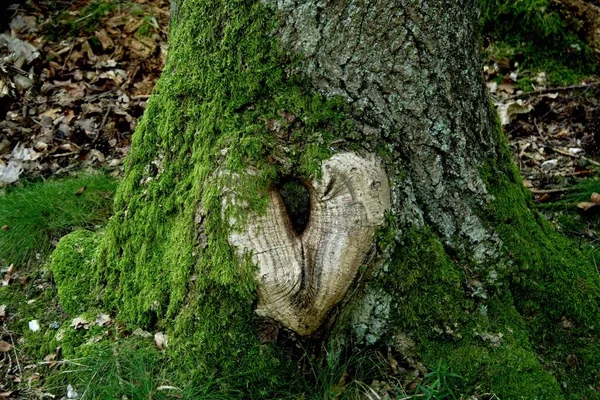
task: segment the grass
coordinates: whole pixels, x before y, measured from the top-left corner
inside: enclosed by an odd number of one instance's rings
[[[424,381],[418,385],[413,396],[406,398],[409,399],[437,400],[445,399],[452,400],[458,399],[456,386],[461,377],[459,375],[449,372],[448,368],[441,363],[438,363],[433,370],[426,375]]]
[[[77,228],[93,229],[96,225],[104,223],[112,211],[112,198],[116,185],[115,180],[100,173],[72,178],[33,183],[27,183],[20,187],[6,189],[0,198],[0,260],[7,264],[14,264],[18,267],[31,264],[46,257],[52,251],[54,243],[64,235]]]
[[[480,22],[483,36],[490,45],[486,45],[488,54],[493,57],[506,58],[519,62],[522,69],[527,69],[534,73],[540,71],[547,72],[549,83],[563,85],[579,83],[582,79],[598,73],[597,61],[588,45],[573,32],[569,28],[550,0],[479,0],[481,15]]]
[[[52,21],[50,25],[46,28],[46,35],[53,39],[61,39],[66,33],[74,37],[92,34],[96,30],[101,19],[103,17],[112,11],[116,2],[102,0],[104,1],[91,1],[85,7],[81,9],[75,14],[65,11],[60,12]]]

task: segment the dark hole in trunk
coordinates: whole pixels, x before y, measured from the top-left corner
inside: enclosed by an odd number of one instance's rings
[[[301,235],[307,226],[310,216],[310,195],[308,190],[304,184],[299,180],[294,178],[284,178],[276,187],[283,201],[287,211],[289,219],[296,234]]]

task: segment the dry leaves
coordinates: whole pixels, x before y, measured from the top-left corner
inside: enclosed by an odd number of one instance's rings
[[[534,76],[529,76],[531,85],[528,89],[538,91],[533,94],[526,95],[519,88],[518,78],[524,74],[520,71],[518,63],[513,64],[507,59],[497,59],[484,67],[488,87],[491,93],[503,126],[527,187],[535,192],[563,188],[559,184],[568,185],[564,178],[588,176],[593,173],[593,167],[600,165],[593,159],[600,154],[600,102],[591,86],[575,90],[551,90],[547,86],[545,73],[541,72]],[[536,194],[538,201],[549,198],[550,194]]]
[[[577,206],[580,210],[587,211],[593,208],[597,208],[600,204],[600,194],[596,193],[593,193],[590,198],[590,201],[582,202],[578,203]]]
[[[13,347],[10,343],[0,340],[0,353],[5,353],[11,351]]]
[[[122,171],[122,160],[129,149],[131,137],[165,61],[169,3],[165,0],[150,2],[139,0],[114,7],[99,20],[98,30],[77,36],[60,35],[60,39],[52,40],[48,33],[66,15],[74,21],[87,16],[79,14],[86,4],[74,2],[70,11],[59,15],[50,2],[26,2],[13,11],[8,32],[0,33],[0,187],[12,184],[22,178],[66,173],[74,169],[101,166],[118,176]]]

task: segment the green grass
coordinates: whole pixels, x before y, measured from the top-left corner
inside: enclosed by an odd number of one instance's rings
[[[103,0],[101,1],[91,1],[83,8],[78,11],[75,15],[67,11],[63,11],[51,19],[50,23],[45,29],[45,34],[52,40],[59,40],[64,38],[65,34],[76,37],[92,34],[97,29],[101,18],[105,16],[111,12],[115,6],[117,2]]]
[[[93,229],[95,225],[104,223],[112,210],[112,197],[117,184],[113,179],[101,174],[95,174],[73,178],[26,184],[21,187],[8,188],[0,197],[0,262],[15,264],[17,267],[30,264],[47,256],[53,250],[53,243],[76,228]]]
[[[424,381],[418,385],[413,396],[408,398],[428,400],[443,400],[441,399],[455,400],[459,398],[456,387],[458,382],[461,378],[459,375],[449,372],[448,368],[441,363],[438,363],[433,370],[426,375]]]
[[[528,69],[533,73],[543,71],[547,73],[549,82],[553,84],[570,84],[579,83],[582,79],[598,73],[598,64],[591,49],[575,33],[571,31],[550,0],[478,0],[481,12],[480,22],[483,36],[492,45],[486,46],[490,55],[502,58],[506,57],[514,61],[519,61],[521,70]]]

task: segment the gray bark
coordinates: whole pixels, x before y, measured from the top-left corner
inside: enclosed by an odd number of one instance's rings
[[[483,83],[478,45],[477,6],[475,1],[352,0],[343,2],[330,0],[295,1],[289,0],[264,0],[277,9],[285,24],[279,33],[283,47],[294,50],[302,59],[302,69],[317,90],[328,96],[342,96],[352,105],[353,115],[359,130],[349,141],[360,141],[368,151],[383,145],[390,152],[387,168],[391,170],[393,211],[407,227],[429,224],[451,248],[469,253],[478,261],[496,257],[499,241],[497,236],[478,216],[478,210],[491,200],[479,175],[478,168],[484,159],[497,151],[496,147],[486,91]]]

